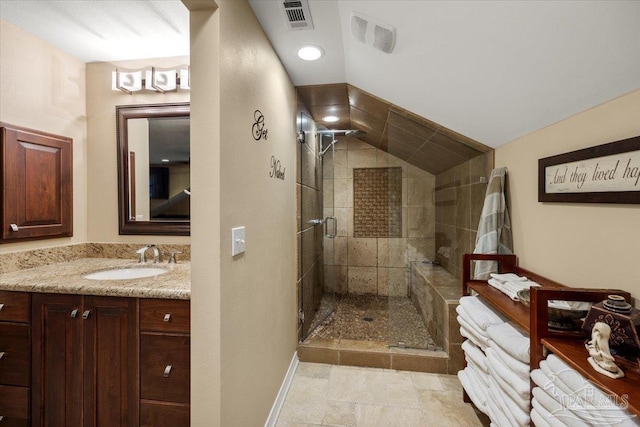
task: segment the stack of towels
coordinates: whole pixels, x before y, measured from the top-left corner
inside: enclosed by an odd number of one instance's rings
[[[540,368],[531,372],[531,379],[536,386],[533,391],[531,418],[537,427],[577,427],[590,426],[635,427],[640,426],[640,420],[624,408],[626,401],[618,400],[604,393],[594,386],[580,374],[555,355],[551,354],[546,359],[540,363]]]
[[[456,308],[461,335],[466,338],[462,345],[467,365],[464,370],[458,371],[458,377],[469,397],[478,409],[488,415],[489,411],[487,402],[488,398],[487,390],[489,386],[489,368],[485,352],[489,347],[489,336],[486,331],[492,326],[505,323],[506,319],[484,303],[476,296],[465,296],[460,299],[460,304]]]
[[[523,276],[519,276],[513,273],[505,273],[503,274],[491,273],[488,282],[489,285],[497,289],[505,294],[515,301],[519,300],[517,293],[521,290],[536,286],[541,286],[537,283],[529,280]]]
[[[530,392],[529,337],[511,323],[502,323],[488,328],[489,346],[486,351],[489,374],[488,401],[489,416],[496,427],[503,427],[528,426],[530,422],[529,412],[530,398]]]

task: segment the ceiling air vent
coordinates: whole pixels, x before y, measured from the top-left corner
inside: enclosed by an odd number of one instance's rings
[[[314,28],[309,7],[308,0],[293,0],[289,1],[282,1],[281,3],[285,16],[285,21],[289,30],[310,30]]]
[[[369,46],[386,53],[391,53],[394,47],[396,34],[394,27],[377,21],[356,12],[352,12],[351,17],[351,34],[354,39]]]

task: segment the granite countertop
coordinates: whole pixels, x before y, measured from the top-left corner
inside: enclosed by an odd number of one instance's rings
[[[165,262],[160,264],[146,263],[144,267],[160,267],[168,270],[168,272],[154,277],[120,280],[98,280],[84,279],[84,275],[102,270],[142,266],[138,263],[130,259],[96,258],[85,258],[72,261],[56,263],[44,266],[7,273],[0,275],[0,290],[48,293],[81,294],[88,295],[129,297],[175,299],[190,300],[190,262],[181,262],[170,265]]]

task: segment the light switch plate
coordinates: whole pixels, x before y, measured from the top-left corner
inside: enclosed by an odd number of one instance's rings
[[[245,252],[245,226],[232,228],[232,256],[234,256]]]

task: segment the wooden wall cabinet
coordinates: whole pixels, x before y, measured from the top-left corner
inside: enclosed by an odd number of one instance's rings
[[[53,294],[33,294],[32,318],[33,322],[33,342],[32,365],[33,373],[32,394],[33,398],[32,411],[33,426],[57,425],[64,426],[136,426],[138,422],[138,323],[137,302],[136,298],[123,298]]]
[[[31,375],[30,356],[31,352],[30,345],[31,340],[30,311],[31,295],[28,293],[0,291],[0,425],[15,426],[30,426],[30,391]]]
[[[72,139],[25,128],[0,123],[2,175],[2,184],[1,225],[0,242],[5,243],[16,241],[73,236],[72,214],[73,185],[72,180]]]

